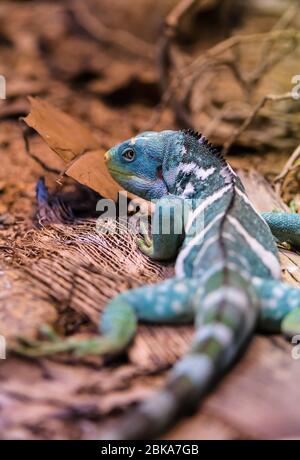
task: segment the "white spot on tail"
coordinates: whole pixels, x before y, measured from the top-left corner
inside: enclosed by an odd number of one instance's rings
[[[146,413],[149,417],[154,419],[158,423],[164,423],[164,416],[167,420],[170,413],[173,409],[175,401],[173,396],[170,392],[164,391],[160,391],[162,392],[158,392],[148,399],[141,403],[140,408],[142,412]]]
[[[274,296],[278,299],[282,297],[284,293],[284,291],[281,286],[276,286],[273,288],[273,292],[272,292]]]
[[[194,336],[193,341],[194,345],[199,345],[200,343],[212,338],[213,339],[220,343],[225,347],[229,346],[231,344],[233,337],[233,333],[231,329],[227,326],[219,322],[215,322],[213,323],[207,324],[203,326],[198,330]]]
[[[267,299],[262,301],[263,308],[272,310],[277,308],[278,304],[278,302],[277,300],[273,298],[274,299]]]
[[[209,378],[212,376],[214,368],[212,360],[208,356],[203,354],[197,355],[188,355],[176,363],[171,372],[171,377],[186,376],[191,379],[194,384],[201,390],[201,384],[206,384]]]
[[[193,162],[189,163],[180,163],[177,169],[177,174],[181,172],[185,174],[189,174],[197,168],[198,168],[197,164]]]

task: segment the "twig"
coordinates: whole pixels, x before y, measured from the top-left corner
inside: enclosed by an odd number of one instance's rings
[[[156,124],[158,121],[164,108],[169,104],[172,108],[179,123],[185,127],[192,127],[192,120],[184,104],[177,100],[176,96],[172,92],[168,92],[169,84],[169,79],[171,64],[171,59],[170,55],[172,43],[178,32],[178,26],[182,17],[196,4],[199,3],[199,0],[181,0],[171,11],[166,18],[163,33],[158,43],[158,70],[160,87],[163,95],[160,103],[151,121],[152,125]]]
[[[205,8],[209,2],[204,1],[199,4],[193,0],[182,0],[173,9],[166,18],[164,32],[159,44],[159,79],[163,95],[151,121],[151,126],[157,123],[164,109],[167,105],[171,106],[178,122],[184,126],[193,127],[193,122],[189,107],[192,96],[192,89],[204,71],[221,66],[227,66],[231,71],[245,94],[245,98],[249,101],[252,91],[263,76],[295,49],[296,45],[300,39],[300,32],[295,29],[283,29],[289,26],[299,7],[294,4],[287,9],[269,32],[245,35],[239,35],[228,38],[203,53],[189,64],[185,64],[171,74],[172,68],[171,48],[178,33],[180,22],[183,16],[197,4],[198,9],[201,5]],[[249,44],[263,41],[263,48],[261,53],[260,64],[253,73],[243,73],[239,65],[240,60],[239,55],[241,45]],[[267,95],[260,101],[243,123],[232,135],[224,147],[224,152],[228,152],[232,144],[249,125],[268,100],[281,100],[292,97],[286,94],[281,96]],[[287,41],[290,45],[288,49],[281,50],[275,54],[271,54],[273,46],[279,41]],[[184,83],[188,87],[183,98],[179,99],[176,91],[183,86],[183,81],[189,78],[190,81]],[[231,50],[231,57],[227,52]]]
[[[199,74],[211,66],[218,64],[220,55],[224,55],[227,51],[240,45],[263,41],[272,43],[283,39],[295,41],[300,40],[300,31],[293,29],[286,30],[278,30],[261,33],[245,35],[237,35],[229,38],[223,41],[206,51],[192,62],[181,69],[174,75],[173,79],[168,88],[165,95],[165,99],[170,99],[172,95],[178,88],[182,84],[182,80],[186,78],[195,72]]]
[[[193,61],[190,65],[186,66],[175,76],[175,80],[184,78],[200,67],[207,64],[207,62],[217,58],[222,55],[227,51],[238,45],[245,44],[250,44],[250,43],[263,41],[272,43],[282,39],[291,40],[300,40],[300,31],[293,29],[289,29],[285,30],[279,30],[247,35],[237,35],[229,38],[219,43],[205,52]]]
[[[150,44],[133,35],[125,30],[112,29],[104,25],[99,18],[90,12],[84,1],[80,0],[71,0],[69,3],[69,8],[78,23],[82,27],[96,40],[106,43],[111,44],[144,58],[153,59],[155,55],[154,47]]]
[[[162,79],[166,77],[166,69],[162,66],[170,66],[170,50],[167,48],[171,46],[171,38],[167,35],[160,47],[161,56],[160,59],[160,80],[162,83],[163,94],[159,108],[158,118],[165,107],[170,104],[175,112],[177,120],[181,121],[184,126],[187,122],[193,128],[193,123],[187,109],[175,98],[175,93],[179,86],[182,85],[182,81],[194,73],[194,77],[198,76],[209,68],[220,64],[226,65],[231,69],[240,85],[249,92],[249,85],[255,85],[264,72],[268,71],[281,60],[290,52],[293,51],[293,46],[287,51],[272,58],[262,67],[258,73],[249,77],[249,82],[233,62],[232,60],[228,59],[219,60],[219,56],[225,54],[228,50],[236,48],[242,44],[264,41],[268,44],[273,44],[280,40],[288,40],[293,42],[292,45],[299,41],[300,39],[300,31],[293,29],[286,30],[272,30],[269,32],[231,37],[219,43],[205,52],[197,58],[190,64],[185,66],[175,74],[172,81],[168,84]]]
[[[260,65],[255,71],[249,78],[249,82],[253,85],[257,84],[260,78],[275,65],[281,60],[281,54],[285,57],[288,53],[280,53],[277,57],[273,58],[272,59],[271,52],[273,48],[274,42],[268,42],[268,41],[263,44],[263,48],[261,54],[260,61]],[[286,29],[294,19],[299,7],[297,4],[293,4],[288,8],[287,8],[283,14],[275,24],[270,31],[282,30]]]
[[[245,120],[240,127],[237,128],[230,137],[228,141],[224,145],[222,153],[227,154],[234,143],[239,137],[248,127],[257,115],[259,111],[263,108],[268,101],[276,102],[285,100],[293,98],[292,93],[288,92],[281,95],[270,94],[263,97],[261,99],[256,105],[250,114]]]
[[[241,104],[240,104],[236,101],[229,101],[224,104],[224,105],[221,110],[219,110],[215,117],[210,121],[208,125],[206,125],[203,131],[203,135],[208,138],[218,126],[222,120],[226,119],[227,116],[231,114],[233,110],[237,108],[241,109]]]
[[[202,2],[203,4],[207,3],[207,1],[200,0],[180,0],[170,12],[167,16],[165,22],[166,27],[169,28],[170,31],[175,32],[179,24],[182,17],[198,3],[198,7],[200,7]]]
[[[274,178],[273,183],[275,184],[282,183],[284,179],[291,170],[293,169],[295,161],[300,157],[300,145],[298,145],[298,146],[294,151],[284,166],[281,172]]]

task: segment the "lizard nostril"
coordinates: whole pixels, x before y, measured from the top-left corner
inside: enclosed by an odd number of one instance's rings
[[[110,160],[110,156],[109,152],[107,152],[104,154],[104,158],[105,162],[108,162]]]

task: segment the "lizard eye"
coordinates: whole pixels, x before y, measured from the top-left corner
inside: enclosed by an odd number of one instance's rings
[[[133,149],[129,148],[123,151],[125,152],[122,152],[122,156],[125,160],[129,162],[133,161],[135,157],[135,153]]]

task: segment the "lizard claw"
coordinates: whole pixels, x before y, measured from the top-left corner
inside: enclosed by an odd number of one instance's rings
[[[143,236],[143,238],[138,238],[137,240],[137,244],[139,248],[142,252],[148,256],[151,256],[153,253],[153,243],[151,238],[149,237],[147,224],[142,220],[141,219],[139,223],[140,227],[140,231]]]
[[[67,340],[58,339],[49,341],[28,340],[24,340],[24,338],[20,337],[18,339],[19,343],[11,347],[11,351],[12,351],[19,355],[34,358],[47,356],[62,352],[72,351],[74,347],[72,343]]]
[[[95,337],[84,339],[71,337],[64,339],[59,338],[55,333],[55,336],[51,335],[49,340],[42,341],[25,339],[21,337],[18,338],[19,344],[12,346],[10,350],[17,354],[28,357],[35,358],[48,356],[60,353],[70,352],[74,357],[82,357],[86,355],[114,355],[118,350],[117,344],[116,344],[110,339],[103,337]],[[53,334],[51,330],[49,334]]]
[[[19,344],[11,347],[11,350],[18,354],[25,356],[31,357],[47,355],[52,354],[52,350],[56,350],[55,344],[60,344],[61,347],[62,341],[51,326],[45,324],[40,327],[40,332],[48,341],[43,341],[35,339],[31,339],[21,336],[16,337]],[[51,346],[54,345],[54,348]]]
[[[61,339],[60,338],[52,327],[53,326],[51,326],[47,324],[43,324],[40,328],[40,333],[47,339],[52,342],[57,342]]]
[[[148,222],[143,221],[145,220],[140,219],[139,222],[140,232],[143,236],[146,244],[149,246],[151,246],[152,242],[152,240],[149,235],[148,230]]]
[[[146,239],[139,238],[137,241],[137,244],[140,250],[146,255],[151,257],[153,254],[153,245],[150,239],[150,245],[147,244]]]

